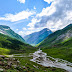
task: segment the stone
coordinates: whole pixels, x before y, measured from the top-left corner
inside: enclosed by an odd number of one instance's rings
[[[4,59],[6,57],[4,55],[0,55],[0,57]]]
[[[0,67],[0,72],[5,70],[1,68]]]
[[[16,65],[11,65],[15,68],[18,66]]]
[[[12,62],[10,62],[12,61],[8,62],[8,66],[11,67],[12,66]]]
[[[8,61],[9,59],[10,58],[6,58],[4,59]]]
[[[23,68],[23,69],[27,69],[24,65]]]
[[[3,64],[0,60],[0,65],[2,65]]]

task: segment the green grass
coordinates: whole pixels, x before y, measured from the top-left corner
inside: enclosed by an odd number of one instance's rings
[[[9,49],[1,48],[0,49],[0,55],[6,55],[10,53],[10,50]]]
[[[22,65],[26,67],[28,67],[29,72],[67,72],[65,70],[57,68],[51,67],[47,68],[49,67],[45,67],[43,66],[30,61],[31,57],[26,57],[22,58],[16,58],[20,61],[20,65]],[[36,66],[38,68],[33,67]]]
[[[21,68],[19,72],[67,72],[64,70],[59,68],[49,67],[45,67],[36,63],[35,63],[29,60],[33,58],[32,57],[14,57],[20,61],[19,67],[25,66],[27,69],[22,69],[21,71]],[[1,55],[5,55],[9,53],[10,51],[10,50],[9,49],[1,48],[0,49],[0,53]],[[20,53],[22,54],[24,54],[26,56],[30,55],[29,54],[29,53],[33,53],[38,49],[31,49],[33,50],[28,50],[24,53]],[[17,72],[17,67],[16,69],[14,68],[9,68],[11,69],[6,69],[7,72]],[[14,53],[18,53],[20,52],[15,51],[13,51],[13,53],[16,52]],[[11,51],[11,53],[12,51],[11,49]],[[34,67],[35,66],[37,67]]]
[[[8,69],[7,72],[17,72],[17,70],[15,69]]]
[[[60,58],[66,60],[70,62],[72,62],[72,38],[68,38],[70,39],[66,39],[66,40],[62,42],[48,47],[44,46],[41,48],[42,50],[50,56],[54,57],[55,58]]]
[[[56,31],[53,33],[49,35],[49,36],[36,46],[37,47],[46,47],[51,46],[55,44],[57,44],[63,41],[64,41],[65,37],[62,38],[58,40],[55,40],[61,35],[65,35],[63,34],[68,33],[69,30],[72,35],[72,24],[71,24],[67,26],[61,30]]]
[[[20,64],[19,64],[21,68],[22,66],[25,66],[27,69],[20,71],[20,72],[66,72],[65,70],[62,69],[59,69],[59,68],[49,67],[49,68],[48,67],[45,67],[41,65],[39,65],[35,63],[30,61],[30,59],[32,59],[32,57],[22,57],[21,59],[20,57],[17,57],[18,60],[20,61]],[[0,54],[5,55],[8,54],[10,51],[9,49],[5,49],[5,48],[0,48]],[[29,53],[34,53],[37,49],[32,49],[32,50],[29,49],[29,50],[26,51],[25,53],[22,53],[22,54],[24,54],[25,56],[28,56],[29,55]],[[17,69],[8,69],[7,72],[17,72]],[[16,51],[13,51],[13,53],[16,53],[16,52],[19,53],[19,52]],[[37,68],[33,67],[36,66]],[[12,52],[12,51],[11,51]],[[21,52],[20,53],[21,53]]]
[[[32,45],[26,44],[20,41],[10,37],[2,34],[0,34],[0,47],[3,48],[7,48],[8,49],[19,50],[17,51],[21,50],[26,51],[28,49],[29,50],[30,49],[34,49],[34,47],[30,46]]]
[[[43,51],[43,52],[47,53],[48,56],[51,56],[55,58],[60,58],[66,60],[70,62],[72,62],[72,47],[68,48],[69,47],[56,47],[58,48],[52,47],[54,48],[46,48],[42,49]]]
[[[9,37],[2,34],[0,34],[0,48],[1,46],[0,51],[0,55],[13,54],[17,54],[15,53],[19,54],[23,54],[24,52],[25,56],[29,55],[29,53],[32,53],[36,51],[38,49],[36,48],[35,48],[27,44],[21,42],[15,39]],[[72,44],[71,46],[72,40],[68,40],[64,42],[57,45],[54,45],[56,46],[49,48],[51,47],[46,47],[44,48],[43,46],[42,50],[48,54],[50,56],[57,58],[61,58],[69,61],[72,62]],[[50,68],[52,67],[47,68],[49,67],[44,67],[35,63],[30,61],[31,57],[26,57],[22,58],[16,58],[19,59],[20,62],[20,66],[25,66],[29,68],[23,72],[29,72],[27,71],[32,72],[45,72],[46,69],[46,72],[65,72],[65,70],[57,68],[52,68],[54,67]],[[16,72],[16,69],[12,70],[13,69],[8,69],[8,72]],[[33,66],[34,64],[37,68],[38,66],[38,69]]]
[[[25,40],[19,35],[12,30],[11,31],[10,27],[4,25],[0,25],[0,29],[4,31],[7,35],[11,37],[21,41],[25,43]],[[7,30],[4,29],[9,29]]]

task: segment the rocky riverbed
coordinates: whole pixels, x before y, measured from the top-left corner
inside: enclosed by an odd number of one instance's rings
[[[72,63],[69,62],[65,60],[57,58],[56,59],[52,57],[48,56],[47,55],[46,53],[42,52],[43,51],[39,49],[39,50],[34,53],[33,53],[29,55],[33,57],[33,59],[29,60],[35,62],[38,64],[42,65],[46,67],[54,67],[64,69],[68,71],[68,72],[72,72]]]
[[[7,55],[3,56],[5,55],[0,55],[0,72],[50,72],[48,71],[53,72],[61,72],[59,71],[64,72],[72,72],[72,63],[69,62],[61,59],[56,59],[52,57],[46,55],[48,54],[45,53],[41,51],[43,50],[39,50],[33,53],[28,54],[30,55],[23,53],[25,54],[17,54]]]
[[[27,72],[28,70],[28,68],[24,66],[21,65],[19,60],[17,58],[9,57],[2,55],[0,55],[0,72],[22,72],[26,71]],[[8,56],[9,56],[9,55],[8,54]]]

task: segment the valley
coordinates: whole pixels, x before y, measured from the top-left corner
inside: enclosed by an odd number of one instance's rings
[[[0,0],[0,72],[72,72],[72,0]]]
[[[56,67],[44,66],[31,61],[31,60],[33,57],[31,56],[35,51],[32,52],[31,53],[28,53],[26,52],[26,53],[22,53],[22,54],[11,54],[11,55],[5,55],[6,56],[5,59],[4,59],[5,63],[8,63],[9,62],[9,63],[12,63],[12,65],[11,66],[9,65],[10,67],[7,67],[7,68],[5,67],[4,66],[6,65],[6,66],[8,66],[7,64],[4,64],[3,66],[0,66],[1,70],[3,70],[3,72],[7,71],[7,72],[17,72],[18,70],[19,72],[28,72],[29,71],[29,72],[57,72],[58,71],[58,72],[67,72],[66,70],[63,69],[57,68]],[[6,62],[7,60],[5,60],[5,59],[8,59],[8,62]],[[18,62],[18,64],[16,62]],[[14,61],[13,60],[14,60]],[[1,62],[1,61],[0,61]],[[15,61],[15,62],[14,61]],[[13,63],[14,62],[14,63]]]
[[[69,62],[65,60],[57,58],[54,58],[50,56],[47,56],[47,54],[43,52],[41,52],[43,51],[39,49],[39,50],[32,54],[31,56],[33,56],[33,59],[29,60],[35,62],[38,64],[42,65],[46,67],[54,67],[64,69],[70,72],[72,72],[72,63]]]
[[[63,29],[59,31],[57,31],[53,33],[48,36],[42,41],[38,44],[35,45],[37,46],[32,46],[28,44],[24,41],[24,42],[15,38],[11,37],[8,35],[1,33],[0,34],[0,71],[3,72],[72,72],[72,24],[69,25]],[[64,36],[63,34],[64,32]],[[17,63],[18,62],[20,63]]]

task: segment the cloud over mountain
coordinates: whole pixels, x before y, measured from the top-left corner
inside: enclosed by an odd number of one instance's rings
[[[44,0],[44,1],[49,3],[52,2],[51,6],[49,8],[49,6],[45,8],[43,8],[42,12],[36,15],[36,17],[35,17],[37,21],[34,25],[35,28],[46,27],[47,27],[52,30],[54,31],[60,29],[61,29],[67,25],[72,22],[72,0]],[[33,21],[29,24],[32,24],[33,26]],[[40,21],[39,22],[39,20],[40,20]],[[29,26],[29,25],[28,24],[28,26]]]
[[[44,28],[48,28],[53,31],[55,31],[63,28],[67,25],[71,23],[72,23],[72,0],[34,0],[36,1],[30,0],[10,0],[12,1],[8,0],[8,1],[4,3],[4,1],[2,0],[0,2],[1,3],[0,6],[0,10],[1,8],[0,13],[0,24],[7,25],[11,27],[16,32],[23,36],[25,35],[29,35],[28,34],[42,30]]]

